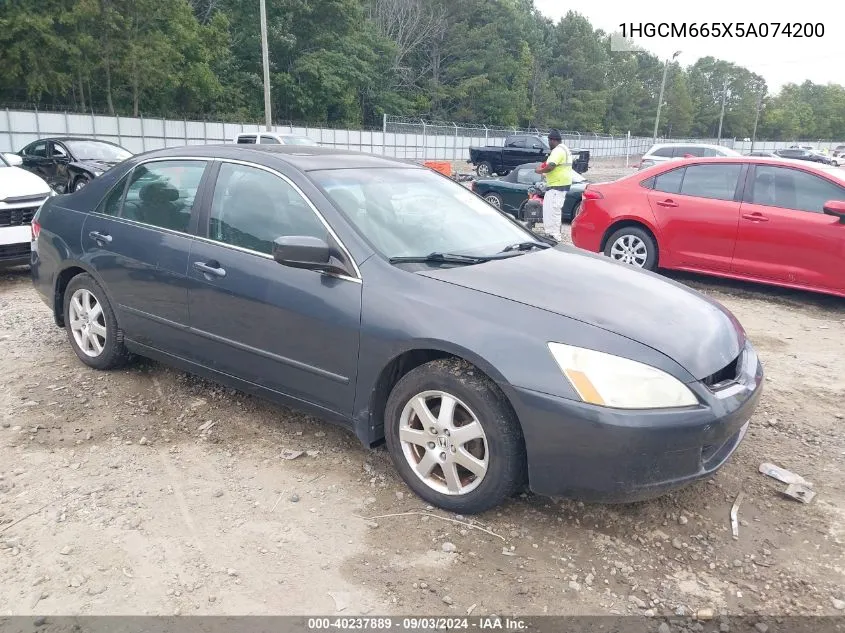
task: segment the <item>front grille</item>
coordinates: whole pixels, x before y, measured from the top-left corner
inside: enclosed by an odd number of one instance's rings
[[[14,259],[24,258],[29,256],[31,251],[30,243],[25,243],[23,244],[0,245],[0,261]]]
[[[738,356],[730,363],[716,372],[703,379],[703,383],[712,390],[716,390],[726,385],[733,382],[737,379],[738,375],[740,356]]]
[[[32,207],[28,207],[9,209],[0,209],[0,227],[9,226],[17,226],[30,224],[38,208],[36,205]]]

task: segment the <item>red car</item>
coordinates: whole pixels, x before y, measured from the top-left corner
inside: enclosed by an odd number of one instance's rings
[[[572,224],[572,240],[577,247],[606,255],[617,261],[651,270],[674,269],[814,291],[845,297],[845,170],[782,159],[750,157],[722,157],[669,161],[609,183],[591,184],[584,191],[581,211]]]

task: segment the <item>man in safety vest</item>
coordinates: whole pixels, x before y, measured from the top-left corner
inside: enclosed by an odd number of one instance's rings
[[[562,143],[561,133],[553,128],[548,134],[548,141],[551,152],[546,161],[535,169],[536,173],[545,175],[547,188],[543,203],[543,222],[545,233],[556,240],[561,241],[562,209],[565,203],[566,193],[570,189],[572,182],[572,154],[568,147]]]

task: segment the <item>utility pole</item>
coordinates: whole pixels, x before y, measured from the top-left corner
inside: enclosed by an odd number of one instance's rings
[[[665,90],[665,86],[667,79],[669,59],[667,59],[665,63],[660,92],[658,103],[653,136],[653,143],[656,143],[657,139],[660,116]],[[681,54],[681,51],[676,51],[671,58],[673,60]]]
[[[761,109],[763,94],[763,89],[761,88],[758,93],[758,97],[755,116],[755,120],[753,128],[751,147],[750,151],[753,152],[754,148],[754,144],[756,140],[756,134],[760,111]]]
[[[270,90],[269,63],[266,9],[266,0],[260,0],[260,13],[261,35],[263,70],[265,117],[266,131],[272,131],[272,119]]]
[[[722,133],[722,128],[725,109],[726,96],[727,92],[728,84],[728,78],[726,77],[724,81],[722,95],[721,112],[719,121],[718,136],[718,144],[720,144]]]

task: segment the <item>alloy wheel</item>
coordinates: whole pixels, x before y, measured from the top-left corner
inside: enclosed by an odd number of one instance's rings
[[[411,398],[402,411],[399,428],[399,438],[404,456],[415,475],[431,489],[446,495],[465,495],[478,487],[486,475],[489,464],[488,442],[481,424],[476,416],[467,405],[452,395],[442,391],[425,391]]]
[[[78,347],[85,355],[94,358],[100,355],[105,347],[107,338],[107,331],[104,312],[100,303],[92,292],[84,288],[80,288],[71,297],[69,308],[70,327],[74,339]]]
[[[498,196],[493,195],[489,195],[484,198],[487,202],[498,208],[500,207],[500,202]]]
[[[613,243],[610,252],[610,257],[617,261],[642,268],[645,264],[648,258],[648,247],[640,238],[634,235],[622,235]]]

